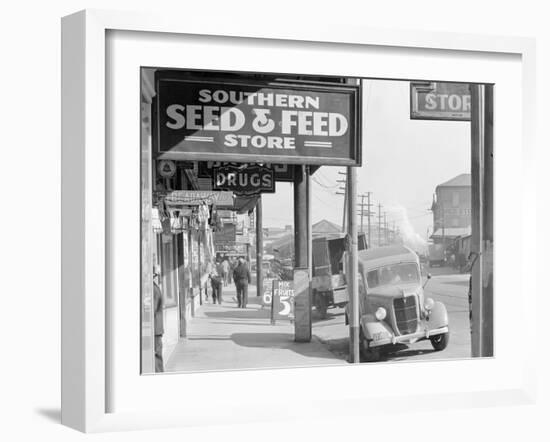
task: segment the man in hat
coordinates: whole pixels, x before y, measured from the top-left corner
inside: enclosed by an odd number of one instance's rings
[[[237,292],[238,308],[246,308],[248,299],[248,285],[251,279],[249,270],[247,265],[245,259],[241,257],[238,261],[238,264],[235,268],[233,272],[233,277]]]
[[[154,318],[154,327],[155,337],[154,341],[155,355],[155,372],[163,372],[164,368],[162,352],[162,339],[164,332],[164,323],[163,316],[164,304],[161,290],[158,284],[160,276],[160,269],[158,266],[154,266],[153,271],[153,296]]]

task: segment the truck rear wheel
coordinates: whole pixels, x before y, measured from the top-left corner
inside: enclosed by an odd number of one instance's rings
[[[316,300],[316,308],[318,312],[321,319],[326,319],[327,315],[328,304],[326,295],[321,293],[317,293]]]

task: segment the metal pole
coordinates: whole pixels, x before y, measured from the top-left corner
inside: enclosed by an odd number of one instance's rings
[[[257,296],[261,296],[263,288],[263,229],[262,214],[262,196],[260,195],[257,201],[256,208],[255,220],[256,234],[256,274]]]
[[[351,363],[360,363],[359,322],[359,308],[358,285],[357,275],[358,273],[358,260],[357,253],[358,249],[357,238],[357,218],[355,214],[354,200],[357,192],[357,186],[356,169],[348,166],[347,171],[348,176],[347,183],[347,193],[346,198],[348,202],[348,239],[349,243],[348,258],[347,284],[349,297],[350,309],[350,327],[349,331],[350,335],[350,346],[349,351]]]
[[[307,192],[306,196],[307,206],[307,241],[308,259],[308,263],[310,283],[313,276],[313,270],[312,247],[312,214],[311,181],[311,177],[310,166],[305,166],[305,170],[307,183]]]

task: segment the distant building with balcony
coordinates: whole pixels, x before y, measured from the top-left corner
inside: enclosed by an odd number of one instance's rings
[[[436,243],[443,243],[447,246],[454,243],[455,239],[461,236],[465,236],[471,234],[471,174],[461,174],[441,184],[436,187],[431,210],[433,214],[433,232],[430,238]]]

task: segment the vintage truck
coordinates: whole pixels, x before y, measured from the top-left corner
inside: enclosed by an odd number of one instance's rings
[[[313,238],[312,243],[313,272],[312,283],[312,302],[321,318],[326,318],[327,310],[330,307],[344,307],[348,301],[347,289],[344,269],[345,265],[344,258],[346,247],[344,234],[337,235],[335,234],[330,236],[320,236]],[[358,250],[363,250],[367,249],[367,244],[364,232],[358,235]]]
[[[400,343],[411,344],[421,340],[429,339],[436,352],[445,349],[449,341],[449,325],[447,311],[444,304],[425,297],[418,256],[415,252],[402,245],[383,247],[360,251],[358,255],[359,270],[358,274],[360,333],[360,347],[362,360],[373,361],[378,359],[382,348]],[[349,306],[346,306],[346,324],[349,323]]]
[[[445,265],[446,261],[445,248],[444,244],[440,243],[436,243],[430,242],[428,245],[428,264],[430,268],[436,265],[441,266]]]

